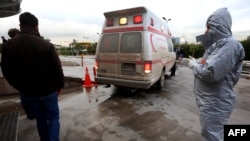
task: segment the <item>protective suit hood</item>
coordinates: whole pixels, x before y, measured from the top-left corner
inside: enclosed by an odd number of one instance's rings
[[[216,10],[213,14],[209,16],[207,20],[206,25],[209,26],[209,29],[207,33],[200,35],[196,37],[197,42],[201,42],[204,44],[205,48],[207,48],[220,39],[224,38],[228,38],[232,36],[231,28],[232,26],[232,21],[231,16],[227,9],[228,8],[221,8],[217,10]]]
[[[211,40],[212,42],[216,42],[218,40],[222,38],[227,38],[232,36],[231,27],[232,27],[232,23],[231,16],[227,9],[228,8],[221,8],[216,11],[210,16],[209,17],[207,21],[207,25],[211,26],[210,27],[209,33],[210,33]]]

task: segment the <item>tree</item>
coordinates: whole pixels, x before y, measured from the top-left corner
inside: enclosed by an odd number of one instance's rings
[[[71,48],[67,47],[62,47],[60,48],[56,48],[56,49],[58,53],[58,54],[63,55],[72,55]]]
[[[203,56],[205,51],[204,46],[201,44],[196,44],[195,47],[195,53],[194,57],[198,58]]]
[[[247,38],[247,40],[250,40],[250,34]]]
[[[245,40],[241,41],[242,46],[243,45],[245,52],[245,59],[243,60],[250,60],[250,39]],[[249,35],[248,37],[250,37]]]
[[[94,44],[90,44],[92,45],[88,48],[87,49],[88,54],[90,54],[94,55],[96,51],[97,43],[92,43]]]
[[[180,47],[182,50],[184,54],[183,53],[183,57],[189,57],[187,56],[191,55],[190,50],[189,48],[191,47],[187,44],[183,44],[181,45],[180,46]]]

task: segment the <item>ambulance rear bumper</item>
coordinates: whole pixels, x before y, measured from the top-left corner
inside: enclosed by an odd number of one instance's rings
[[[126,87],[131,88],[136,88],[147,89],[151,87],[152,86],[152,82],[150,81],[145,81],[131,80],[123,79],[111,78],[96,76],[98,77],[95,77],[96,82],[99,84],[110,84],[118,86]]]

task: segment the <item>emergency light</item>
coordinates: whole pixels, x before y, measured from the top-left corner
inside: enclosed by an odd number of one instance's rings
[[[143,18],[142,15],[136,15],[135,17],[134,15],[133,22],[135,24],[139,24],[143,22]]]
[[[125,25],[129,22],[128,21],[127,17],[121,17],[119,21],[119,24],[121,25]]]
[[[113,26],[114,24],[114,19],[107,19],[107,24],[106,22],[107,26]]]

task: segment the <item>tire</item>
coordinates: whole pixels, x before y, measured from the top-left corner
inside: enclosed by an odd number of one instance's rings
[[[165,72],[163,69],[160,77],[156,84],[157,89],[161,90],[163,88],[165,80]]]

